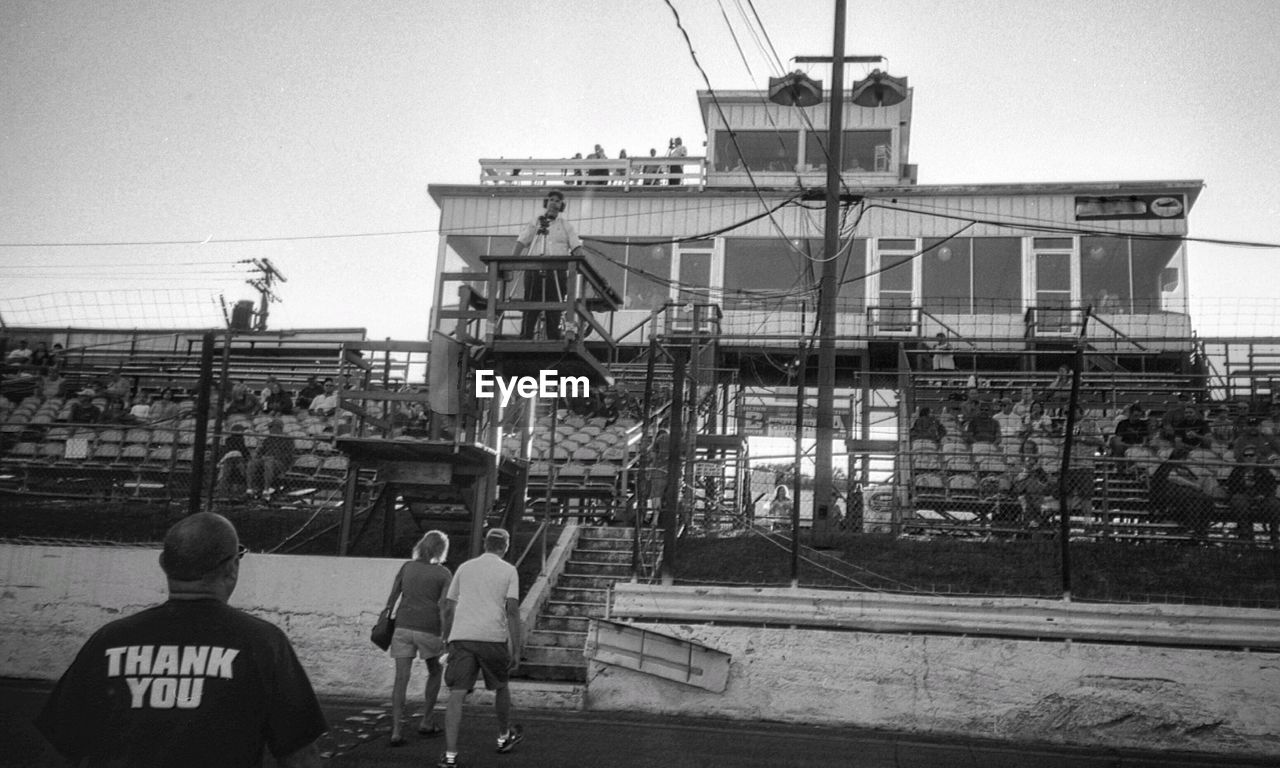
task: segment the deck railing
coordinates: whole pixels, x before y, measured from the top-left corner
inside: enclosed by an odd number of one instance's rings
[[[705,157],[653,157],[614,159],[481,159],[480,184],[536,186],[618,186],[626,188],[657,186],[684,186],[702,188],[705,184]]]

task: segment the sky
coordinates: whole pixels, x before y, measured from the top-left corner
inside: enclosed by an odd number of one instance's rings
[[[210,325],[221,318],[209,296],[255,300],[250,261],[268,258],[286,278],[271,309],[271,328],[362,327],[374,338],[423,339],[427,333],[439,223],[427,185],[478,182],[480,157],[570,157],[602,143],[608,155],[646,153],[678,134],[697,156],[705,138],[695,92],[706,87],[675,20],[674,7],[715,90],[760,89],[796,56],[831,53],[834,0],[564,0],[554,4],[493,0],[272,0],[6,0],[0,7],[0,321],[109,326]],[[854,0],[849,3],[847,54],[883,54],[889,73],[908,77],[915,92],[911,156],[921,184],[1202,179],[1207,186],[1189,216],[1192,236],[1280,244],[1280,67],[1275,67],[1274,42],[1280,34],[1280,4],[1263,0],[1078,0],[1065,4],[1030,0]],[[1203,333],[1280,334],[1280,250],[1190,244],[1190,283],[1196,326]],[[829,65],[803,65],[811,75],[830,83]],[[849,65],[846,83],[864,75],[869,66]]]

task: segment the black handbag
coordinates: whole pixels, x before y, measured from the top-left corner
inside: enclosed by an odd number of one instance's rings
[[[384,651],[388,650],[395,630],[395,620],[390,614],[391,609],[387,606],[381,613],[370,634],[370,641]]]

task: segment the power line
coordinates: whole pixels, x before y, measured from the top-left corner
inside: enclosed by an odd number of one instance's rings
[[[434,234],[438,230],[426,229],[411,230],[305,235],[235,238],[215,238],[211,236],[203,240],[149,240],[127,241],[71,242],[0,242],[0,248],[59,248],[106,247],[177,246],[302,241],[402,236],[411,235]]]

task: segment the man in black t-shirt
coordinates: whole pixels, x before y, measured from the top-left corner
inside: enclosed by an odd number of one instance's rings
[[[319,766],[319,757],[314,741],[327,729],[317,698],[286,636],[276,626],[226,605],[238,579],[241,549],[234,526],[219,514],[199,513],[180,520],[167,533],[159,562],[169,581],[169,601],[106,625],[87,641],[36,719],[36,726],[59,752],[75,763],[88,759],[88,765],[261,767],[266,746],[281,766]]]

